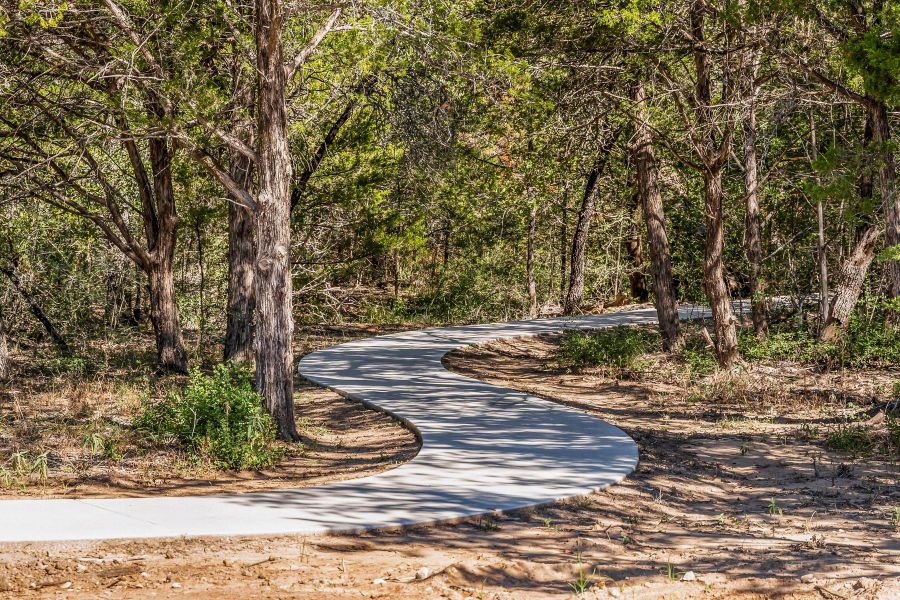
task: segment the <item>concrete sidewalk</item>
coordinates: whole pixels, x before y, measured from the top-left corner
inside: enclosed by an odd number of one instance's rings
[[[393,414],[417,431],[424,443],[420,452],[411,462],[375,476],[318,487],[211,496],[96,499],[0,500],[0,542],[27,541],[344,532],[445,521],[497,511],[537,505],[598,490],[621,480],[633,470],[639,457],[635,443],[620,429],[571,408],[451,373],[440,364],[444,354],[459,347],[500,339],[549,333],[571,328],[584,329],[656,322],[655,310],[647,309],[568,319],[550,319],[432,329],[381,336],[336,346],[308,355],[300,361],[299,370],[305,378]],[[682,310],[682,318],[696,317],[689,307]]]

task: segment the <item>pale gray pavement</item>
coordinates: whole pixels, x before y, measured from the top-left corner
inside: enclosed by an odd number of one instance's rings
[[[304,534],[353,531],[437,522],[542,504],[595,491],[620,481],[634,469],[639,455],[635,443],[620,429],[574,409],[451,373],[442,368],[441,358],[453,349],[498,339],[544,334],[572,328],[585,329],[656,322],[655,310],[647,309],[568,319],[550,319],[432,329],[381,336],[339,345],[308,355],[300,361],[299,372],[309,380],[394,414],[415,429],[424,441],[421,451],[411,462],[375,476],[310,488],[205,496],[92,499],[0,500],[0,542],[235,535]],[[698,317],[691,307],[682,308],[682,318]]]

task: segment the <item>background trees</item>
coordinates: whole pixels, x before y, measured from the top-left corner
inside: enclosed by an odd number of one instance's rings
[[[860,299],[896,298],[899,287],[896,255],[884,251],[899,242],[900,202],[895,185],[898,9],[889,3],[662,1],[629,0],[611,5],[565,2],[550,6],[501,0],[466,3],[365,2],[323,6],[279,2],[174,4],[108,0],[65,4],[0,2],[0,186],[2,323],[13,347],[46,336],[78,349],[80,340],[129,327],[153,330],[159,367],[184,372],[195,344],[220,343],[226,360],[254,362],[257,386],[287,439],[292,433],[293,325],[339,320],[449,322],[589,311],[653,297],[668,348],[679,345],[676,302],[705,302],[713,306],[712,338],[722,365],[739,358],[732,298],[752,298],[752,325],[760,337],[768,330],[767,295],[816,296],[830,289],[823,314],[806,316],[813,331],[831,340],[843,334]]]

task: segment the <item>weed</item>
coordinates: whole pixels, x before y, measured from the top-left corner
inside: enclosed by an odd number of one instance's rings
[[[683,574],[683,572],[678,571],[674,565],[672,564],[670,560],[667,560],[667,564],[666,573],[668,579],[673,580],[679,580]]]
[[[578,578],[568,584],[574,595],[582,596],[591,586],[594,580],[597,576],[596,570],[593,570],[590,574],[586,573],[583,562],[581,553],[580,551],[576,553],[578,564]]]
[[[9,468],[3,467],[0,477],[7,486],[17,483],[20,478],[36,475],[39,480],[44,481],[48,479],[49,475],[49,465],[48,452],[46,451],[35,456],[31,456],[27,451],[20,450],[11,454],[8,460]]]
[[[777,504],[774,498],[771,498],[768,507],[768,515],[783,515],[783,511],[781,507]]]
[[[90,450],[92,455],[96,455],[102,452],[106,449],[107,445],[105,438],[100,434],[96,432],[92,432],[85,436],[82,446]]]
[[[900,531],[900,506],[894,506],[891,511],[890,516],[890,520],[896,530]]]

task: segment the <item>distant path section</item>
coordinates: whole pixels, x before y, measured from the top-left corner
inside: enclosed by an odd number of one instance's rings
[[[301,534],[356,531],[443,522],[487,513],[540,505],[602,489],[623,479],[634,469],[639,455],[634,441],[617,427],[569,407],[448,372],[440,359],[453,349],[494,340],[553,333],[569,329],[597,329],[621,325],[656,323],[656,313],[652,308],[591,316],[439,328],[393,334],[342,344],[306,356],[299,362],[299,372],[309,380],[396,416],[417,432],[424,444],[415,459],[399,467],[370,477],[316,487],[238,494],[200,496],[90,499],[0,500],[0,542],[202,536]],[[682,319],[703,316],[702,310],[686,307],[681,310]]]

